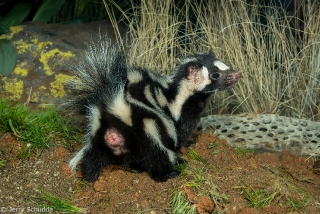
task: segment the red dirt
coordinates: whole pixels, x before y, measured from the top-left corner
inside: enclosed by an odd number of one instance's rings
[[[23,208],[40,206],[33,202],[39,195],[38,189],[44,189],[51,194],[63,199],[67,199],[72,204],[82,208],[82,213],[136,213],[140,212],[149,213],[172,213],[171,203],[174,193],[181,191],[188,202],[196,206],[197,212],[201,214],[212,213],[239,213],[243,214],[256,213],[286,213],[290,212],[301,213],[320,213],[320,178],[317,165],[320,163],[313,158],[300,157],[287,153],[278,154],[269,152],[249,153],[240,153],[229,145],[223,140],[206,134],[198,135],[196,144],[188,149],[193,149],[208,163],[204,163],[182,156],[189,161],[187,167],[179,177],[162,183],[155,182],[145,173],[138,173],[128,168],[120,166],[109,166],[102,170],[101,176],[96,182],[88,183],[82,180],[80,172],[71,173],[68,166],[68,162],[73,154],[60,145],[43,151],[34,151],[26,157],[18,158],[27,147],[25,143],[18,141],[11,133],[0,133],[0,160],[6,160],[5,166],[0,169],[0,207],[11,208]],[[268,196],[275,194],[270,204],[266,203],[264,208],[254,207],[245,197],[245,193],[253,190],[257,192],[263,190]],[[184,153],[188,153],[185,148]]]

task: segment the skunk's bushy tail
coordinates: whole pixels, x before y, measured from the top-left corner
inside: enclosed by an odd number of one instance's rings
[[[112,41],[106,36],[99,34],[97,43],[91,40],[86,51],[84,51],[82,59],[73,64],[68,65],[75,78],[67,82],[67,86],[71,91],[71,99],[68,100],[61,106],[65,109],[74,114],[88,115],[88,110],[91,106],[95,106],[99,104],[99,102],[107,102],[112,94],[116,94],[116,92],[123,89],[125,85],[127,76],[127,63],[124,54],[116,44],[112,44]]]

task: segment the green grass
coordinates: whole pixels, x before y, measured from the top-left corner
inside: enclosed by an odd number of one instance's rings
[[[27,143],[29,149],[36,148],[47,148],[51,145],[57,141],[62,138],[69,140],[80,140],[79,130],[70,125],[58,112],[55,108],[50,108],[42,110],[30,110],[29,108],[22,105],[21,104],[13,105],[8,101],[0,98],[0,131],[5,132],[11,132],[17,137],[21,140]]]
[[[183,196],[182,191],[180,191],[175,193],[172,200],[171,199],[171,203],[172,213],[175,214],[195,214],[196,212],[196,206],[191,204],[187,199]]]
[[[0,160],[0,169],[4,167],[6,163],[6,160]]]
[[[272,194],[267,193],[264,189],[254,189],[253,187],[249,186],[243,186],[241,187],[242,191],[241,194],[247,199],[252,207],[264,208],[266,205],[270,205],[273,200],[274,200],[276,195],[277,195],[277,192],[271,193]]]
[[[241,189],[241,193],[248,202],[251,207],[259,208],[263,209],[265,206],[273,204],[281,207],[285,206],[290,212],[299,211],[304,211],[309,204],[313,201],[312,197],[306,192],[298,188],[292,183],[285,180],[280,180],[276,179],[273,183],[268,184],[268,186],[264,188],[255,188],[246,184],[239,186],[233,188],[237,189]]]
[[[82,210],[81,209],[73,205],[68,201],[63,199],[57,198],[59,197],[54,196],[46,191],[42,189],[40,189],[39,192],[39,196],[35,198],[34,198],[33,202],[39,206],[40,207],[50,208],[54,211],[60,212],[63,213],[78,213]]]
[[[204,164],[205,164],[209,163],[203,158],[195,151],[191,149],[190,150],[189,149],[185,155],[186,156],[191,159],[201,162]]]
[[[208,164],[202,167],[198,167],[190,164],[184,172],[185,176],[184,176],[186,180],[183,185],[182,188],[187,187],[191,189],[194,194],[200,197],[201,196],[206,196],[211,199],[215,203],[216,207],[215,209],[216,213],[224,213],[223,211],[224,207],[223,204],[229,202],[229,197],[224,193],[220,190],[216,183],[217,182],[214,178],[214,175],[210,173],[208,169],[212,166]],[[177,192],[174,194],[178,194],[178,190]]]
[[[286,183],[287,187],[292,191],[293,191],[298,194],[299,198],[299,200],[291,195],[286,202],[289,206],[290,211],[300,210],[304,210],[307,206],[307,205],[311,203],[312,199],[312,197],[306,192],[298,188],[294,185],[291,183]]]
[[[249,157],[250,155],[251,154],[255,151],[251,149],[240,148],[242,147],[236,147],[235,150],[238,156],[242,156]]]

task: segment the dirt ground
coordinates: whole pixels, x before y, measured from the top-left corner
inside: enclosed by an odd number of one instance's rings
[[[192,205],[196,207],[198,213],[240,213],[244,214],[255,213],[320,213],[320,164],[315,158],[307,157],[301,157],[286,153],[279,154],[267,152],[260,152],[248,153],[243,150],[230,147],[225,141],[205,133],[197,136],[197,143],[191,147],[202,159],[200,161],[190,157],[186,148],[182,151],[184,158],[188,160],[188,164],[180,176],[162,183],[155,182],[145,173],[138,173],[121,166],[109,166],[105,168],[96,182],[88,183],[82,180],[80,172],[72,174],[69,170],[68,162],[79,145],[66,149],[62,142],[57,142],[57,146],[43,151],[36,151],[29,155],[22,155],[27,145],[17,140],[11,133],[0,133],[0,160],[6,160],[4,167],[0,168],[0,212],[13,213],[23,212],[14,208],[40,207],[36,202],[41,188],[53,195],[66,200],[82,209],[81,213],[181,213],[181,211],[173,212],[171,201],[176,193],[181,192],[183,197]]]

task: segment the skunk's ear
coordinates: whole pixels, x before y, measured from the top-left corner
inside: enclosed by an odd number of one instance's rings
[[[192,88],[196,91],[200,91],[204,89],[205,87],[211,83],[211,81],[209,77],[209,72],[207,67],[205,66],[197,67],[199,66],[189,66],[188,69],[188,74],[187,78],[189,82],[190,84],[191,82]]]
[[[208,55],[211,57],[217,58],[216,57],[213,51],[211,49]]]
[[[187,69],[186,76],[187,74],[187,79],[193,81],[197,81],[195,80],[199,78],[199,74],[202,72],[198,72],[201,70],[201,67],[196,65],[189,65],[185,68]]]

